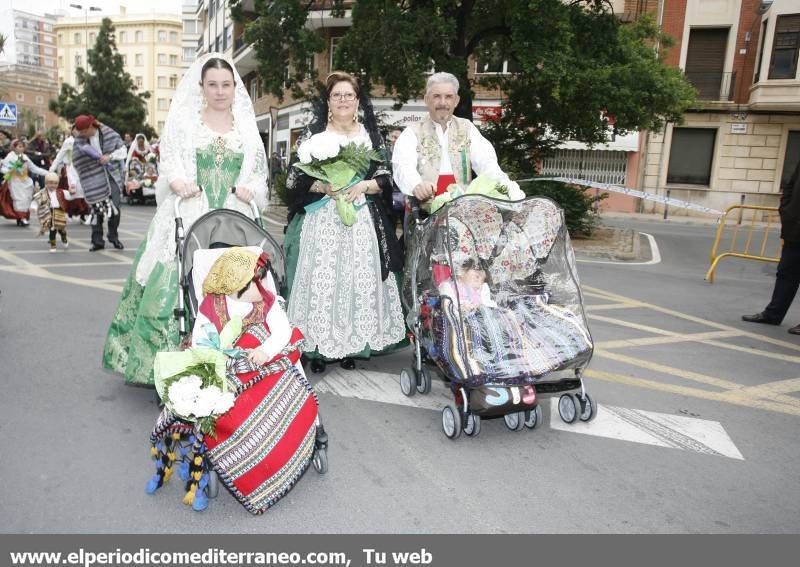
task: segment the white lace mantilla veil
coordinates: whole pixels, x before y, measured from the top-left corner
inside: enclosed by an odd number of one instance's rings
[[[150,150],[150,145],[148,140],[146,136],[142,133],[137,133],[132,142],[129,148],[125,165],[126,174],[134,151],[138,151],[138,146],[137,141],[139,136],[143,137],[144,143],[144,150],[145,156]]]
[[[227,61],[233,70],[235,89],[232,111],[235,129],[241,142],[244,155],[241,172],[236,184],[248,187],[256,194],[256,200],[260,210],[266,208],[266,189],[268,172],[266,155],[255,119],[254,107],[241,78],[232,62],[220,53],[212,52],[198,58],[183,76],[172,100],[165,125],[160,137],[161,174],[157,183],[156,197],[158,205],[171,194],[168,184],[177,179],[184,179],[194,183],[196,179],[195,156],[196,148],[193,139],[194,126],[199,119],[199,114],[204,106],[204,99],[200,85],[202,67],[209,59],[218,58]]]

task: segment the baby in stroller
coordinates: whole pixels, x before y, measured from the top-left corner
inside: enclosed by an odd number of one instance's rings
[[[197,510],[206,509],[209,497],[215,497],[219,480],[249,512],[256,514],[263,513],[287,493],[311,464],[320,474],[327,471],[327,437],[319,420],[317,398],[299,363],[303,334],[289,323],[277,292],[270,259],[261,246],[194,248],[201,240],[193,235],[207,231],[214,242],[215,231],[221,227],[239,233],[252,232],[249,238],[260,242],[279,256],[278,247],[262,229],[244,216],[232,211],[216,210],[198,219],[184,242],[179,240],[180,255],[191,254],[189,277],[179,278],[184,284],[194,318],[191,334],[191,347],[185,351],[158,354],[155,368],[156,386],[166,405],[151,435],[157,471],[146,487],[151,494],[167,481],[177,460],[179,476],[187,483],[184,502]],[[171,359],[185,357],[190,360],[206,353],[224,354],[221,372],[228,394],[233,398],[224,411],[212,413],[212,422],[179,413],[173,397],[172,380],[187,373],[187,364],[170,363]],[[282,273],[282,257],[278,257],[277,273]]]
[[[562,211],[550,200],[537,198],[511,203],[476,195],[457,198],[425,220],[414,220],[403,293],[417,345],[415,366],[401,374],[401,388],[405,394],[426,393],[430,380],[421,362],[425,352],[449,381],[456,403],[443,409],[443,427],[448,437],[455,438],[463,431],[473,437],[480,430],[480,416],[503,416],[509,429],[534,428],[542,415],[536,402],[537,394],[579,389],[580,397],[568,397],[581,419],[590,420],[593,406],[583,389],[580,373],[591,357],[592,341],[583,311],[582,301]],[[559,380],[554,373],[567,369],[576,371],[570,380]]]

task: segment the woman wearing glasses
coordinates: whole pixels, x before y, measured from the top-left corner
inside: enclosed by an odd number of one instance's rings
[[[367,93],[360,95],[358,83],[350,74],[335,71],[329,76],[319,99],[314,106],[315,117],[299,141],[298,156],[304,144],[324,132],[336,135],[342,145],[351,142],[367,145],[379,151],[384,160],[372,163],[364,179],[337,196],[353,203],[356,209],[356,222],[347,227],[337,214],[335,200],[330,197],[331,187],[291,166],[287,186],[289,200],[288,225],[284,244],[286,252],[288,284],[288,317],[303,333],[306,339],[305,356],[311,360],[311,371],[317,373],[324,371],[327,362],[338,360],[342,368],[355,369],[354,358],[367,358],[376,351],[384,350],[405,339],[405,327],[395,273],[402,270],[403,261],[394,228],[387,213],[391,200],[392,182],[384,144]],[[359,119],[359,110],[363,117],[363,124]]]

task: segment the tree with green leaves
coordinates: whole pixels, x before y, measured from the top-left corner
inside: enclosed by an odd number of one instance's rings
[[[401,103],[423,94],[426,77],[431,69],[452,72],[460,81],[458,116],[471,118],[475,82],[504,91],[503,118],[485,129],[492,142],[503,148],[503,161],[523,163],[532,171],[534,158],[566,138],[594,144],[607,141],[611,131],[621,134],[642,129],[660,129],[668,121],[680,121],[682,112],[694,101],[694,90],[677,69],[663,63],[653,45],[669,45],[669,41],[649,18],[625,25],[616,18],[607,0],[356,0],[352,6],[352,25],[337,44],[334,66],[357,75],[364,86],[381,84]],[[342,0],[313,3],[301,0],[254,0],[255,13],[245,28],[245,41],[252,43],[259,63],[259,71],[267,90],[280,97],[286,85],[297,95],[315,93],[316,73],[311,65],[313,54],[323,51],[325,42],[307,23],[310,9],[327,8],[340,17],[345,12]],[[471,75],[467,68],[475,60],[493,70],[505,64],[505,73]],[[234,18],[248,19],[238,4],[233,7]]]
[[[49,101],[49,109],[69,122],[80,114],[92,114],[101,122],[109,126],[121,134],[125,132],[143,132],[149,137],[155,133],[152,127],[146,124],[146,101],[151,95],[147,92],[138,93],[132,78],[125,70],[123,60],[116,47],[113,24],[109,18],[104,17],[94,45],[88,52],[87,57],[90,70],[79,67],[77,71],[77,89],[63,82],[58,98]]]

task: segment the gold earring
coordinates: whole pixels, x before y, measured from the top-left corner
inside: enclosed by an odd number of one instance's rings
[[[358,118],[358,108],[356,108],[354,112],[353,119],[353,123],[356,123]]]
[[[331,122],[333,117],[332,110],[329,109],[328,114],[328,122]]]

